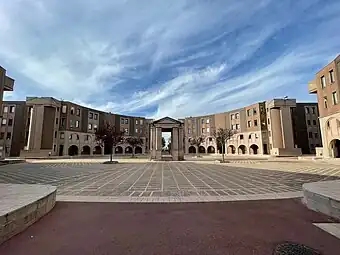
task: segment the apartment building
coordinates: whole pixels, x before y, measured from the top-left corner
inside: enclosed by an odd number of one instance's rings
[[[235,134],[228,142],[224,149],[227,154],[257,154],[283,156],[299,155],[302,153],[315,153],[315,148],[320,142],[320,132],[318,126],[314,125],[318,118],[317,103],[296,103],[296,99],[275,99],[265,102],[259,102],[255,104],[227,112],[203,116],[185,118],[184,122],[185,126],[185,153],[221,153],[222,149],[216,142],[212,133],[219,128],[227,128],[233,130]],[[204,141],[200,146],[190,145],[190,139],[198,136],[204,136]],[[306,135],[300,136],[304,131]]]
[[[28,97],[26,101],[12,102],[5,102],[3,109],[5,113],[0,132],[0,150],[2,145],[7,156],[37,157],[54,156],[99,155],[109,154],[110,150],[107,146],[97,143],[95,136],[96,130],[102,125],[108,122],[117,127],[117,129],[125,132],[125,136],[140,136],[143,140],[145,145],[135,148],[135,153],[147,153],[147,147],[148,124],[144,118],[139,117],[123,116],[91,109],[68,101],[61,101],[51,97]],[[132,154],[132,148],[127,144],[121,144],[115,148],[115,154]]]
[[[2,67],[0,65],[0,115],[1,123],[3,122],[2,119],[3,111],[2,113],[3,105],[3,95],[4,91],[13,91],[14,83],[14,79],[6,75],[6,70]],[[5,144],[0,142],[1,143],[0,148],[0,158],[4,158],[6,154],[6,149]],[[9,153],[8,151],[7,154]]]
[[[340,156],[340,115],[339,92],[340,86],[340,54],[337,57],[317,73],[314,80],[309,83],[308,88],[310,94],[317,94],[318,103],[320,115],[319,119],[323,148],[317,148],[317,154],[324,157],[339,158]]]

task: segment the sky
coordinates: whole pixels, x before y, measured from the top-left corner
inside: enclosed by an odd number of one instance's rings
[[[314,79],[315,73],[332,60],[340,53],[340,0],[237,0],[173,0],[169,1],[149,0],[71,0],[66,2],[58,0],[0,0],[0,63],[16,81],[14,91],[5,93],[5,100],[25,100],[26,96],[47,96],[75,102],[89,107],[121,114],[160,118],[166,116],[177,118],[222,112],[258,102],[286,96],[302,101],[316,101],[316,96],[308,94],[307,83]]]

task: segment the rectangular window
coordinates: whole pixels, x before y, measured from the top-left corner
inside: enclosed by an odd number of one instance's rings
[[[124,118],[121,118],[121,124],[124,124]]]
[[[232,120],[235,119],[235,115],[233,114],[231,114],[231,118]]]
[[[202,128],[202,133],[205,133],[205,128]]]
[[[55,131],[54,136],[54,138],[57,138],[57,131]]]
[[[334,74],[334,72],[332,69],[330,72],[329,70],[330,82],[333,83],[335,82]]]
[[[236,124],[236,128],[237,130],[240,129],[240,124]]]
[[[98,114],[94,114],[94,120],[98,120]]]
[[[140,123],[140,125],[143,125],[143,120],[141,118]]]
[[[8,126],[12,126],[13,124],[13,119],[9,119],[8,122]]]
[[[192,133],[191,132],[191,129],[189,127],[188,129],[188,134]]]
[[[256,120],[254,120],[254,126],[258,126],[258,121]]]
[[[74,109],[75,111],[74,107],[71,107],[70,111],[71,115],[74,115]]]
[[[70,120],[70,128],[73,128],[73,120]]]
[[[67,107],[68,106],[64,105],[62,107],[62,113],[66,113],[67,111]]]
[[[89,114],[89,119],[93,119],[93,113],[91,111]]]
[[[207,132],[210,132],[210,128],[208,126],[207,128]]]
[[[138,120],[135,120],[135,124],[138,125],[139,124]]]
[[[65,127],[66,123],[66,118],[62,118],[61,121],[61,126],[64,127]]]
[[[251,116],[251,112],[249,108],[247,111],[247,116]]]
[[[308,114],[310,113],[309,107],[305,107],[305,111],[307,115]]]
[[[316,113],[315,108],[316,107],[312,107],[312,113],[315,114]]]
[[[135,131],[135,133],[138,133],[138,128],[136,128]]]
[[[80,109],[78,107],[77,110],[76,115],[79,116],[80,116]]]
[[[318,133],[315,133],[314,136],[315,138],[319,138],[319,137]]]
[[[125,128],[124,131],[127,135],[128,133],[128,128]]]
[[[313,120],[313,125],[316,126],[317,125],[317,121],[315,120]]]
[[[236,113],[235,116],[236,119],[239,119],[239,113]]]
[[[88,127],[89,130],[92,130],[92,124],[89,124]]]
[[[244,138],[243,134],[241,134],[240,137],[241,140],[245,139]]]
[[[126,119],[125,120],[125,124],[128,124],[128,121],[130,120]]]
[[[1,132],[0,135],[0,139],[4,139],[4,137],[5,133],[3,132]]]
[[[4,125],[8,124],[7,123],[7,119],[2,119],[2,120],[1,124]]]
[[[6,138],[7,140],[11,139],[11,132],[7,132]]]
[[[10,106],[10,112],[13,113],[15,112],[15,106]]]
[[[56,150],[56,145],[54,145],[53,147],[54,149],[54,153]]]
[[[3,108],[3,112],[6,113],[8,112],[8,106],[4,106]]]
[[[143,132],[143,129],[140,129],[140,134],[144,133]]]
[[[311,125],[311,121],[309,120],[307,120],[307,124],[310,126]]]
[[[252,122],[250,121],[248,121],[248,127],[251,127],[252,126]]]
[[[311,132],[309,132],[309,138],[313,138],[313,133]]]
[[[327,97],[324,97],[324,108],[327,109],[328,107]]]
[[[253,108],[253,115],[256,115],[257,113],[257,109],[255,108]]]
[[[75,124],[76,128],[79,128],[79,122],[80,121],[76,120],[76,126]]]
[[[58,118],[56,118],[56,125],[58,125]]]
[[[232,130],[236,130],[236,125],[234,123],[232,126]]]
[[[201,119],[201,123],[204,124],[204,119]]]
[[[268,125],[270,125],[270,118],[268,118]]]
[[[60,139],[64,139],[65,136],[64,133],[60,133]]]
[[[326,87],[326,81],[325,76],[323,76],[319,79],[321,79],[321,83],[323,89],[324,88]]]
[[[210,119],[207,119],[206,122],[208,125],[210,123]]]
[[[337,105],[338,104],[338,100],[337,93],[336,91],[332,93],[332,97],[333,105]]]

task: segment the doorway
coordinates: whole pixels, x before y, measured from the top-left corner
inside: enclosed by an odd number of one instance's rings
[[[166,129],[162,129],[162,155],[171,155],[171,145],[172,133],[170,128],[170,130]]]

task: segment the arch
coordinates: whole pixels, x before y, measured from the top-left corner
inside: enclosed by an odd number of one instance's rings
[[[79,151],[78,147],[75,145],[71,145],[68,150],[68,155],[70,156],[74,156],[78,155],[78,151]]]
[[[127,146],[125,149],[125,154],[132,154],[133,151],[131,146]]]
[[[115,149],[115,154],[123,154],[123,148],[121,146],[117,146]]]
[[[97,155],[101,155],[102,148],[100,148],[102,147],[98,145],[94,147],[94,149],[93,154]]]
[[[213,146],[209,146],[207,149],[207,153],[211,154],[215,153],[215,147]]]
[[[91,150],[90,146],[86,145],[84,146],[83,146],[81,154],[84,155],[90,155],[91,154]]]
[[[138,145],[135,149],[135,154],[142,154],[142,148],[139,146]]]
[[[240,145],[238,148],[238,154],[246,154],[246,146],[244,145]]]
[[[200,153],[206,153],[206,150],[204,146],[199,146],[199,150],[198,148],[199,152]]]
[[[196,152],[196,148],[194,146],[190,146],[189,149],[189,153],[191,153],[195,154]]]
[[[333,139],[330,143],[329,150],[330,148],[330,155],[334,158],[340,158],[340,140],[338,139]]]
[[[258,154],[259,147],[255,144],[252,144],[249,149],[250,154],[254,154],[254,155]]]
[[[232,145],[229,145],[228,148],[228,154],[235,154],[236,152],[236,147]]]

